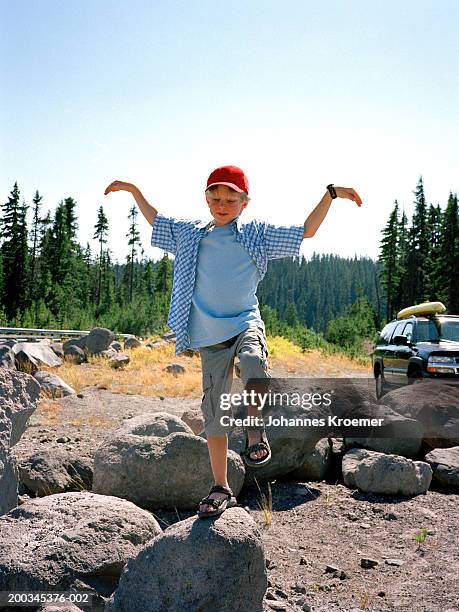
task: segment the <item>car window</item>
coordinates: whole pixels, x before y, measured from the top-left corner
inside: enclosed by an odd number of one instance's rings
[[[417,342],[438,342],[439,338],[438,332],[436,326],[432,320],[418,320],[416,327],[416,338]]]
[[[411,341],[413,333],[413,324],[412,322],[408,322],[405,327],[403,331],[403,335],[406,336],[409,341]]]
[[[391,322],[384,326],[384,327],[380,333],[379,342],[379,344],[386,345],[388,344],[392,333],[392,331],[396,325],[396,322]]]
[[[459,340],[459,319],[457,320],[442,320],[440,326],[440,335],[441,339],[453,341],[458,342]]]
[[[394,337],[398,335],[402,335],[402,331],[406,324],[406,321],[400,321],[396,326],[392,335],[391,339],[392,341]]]

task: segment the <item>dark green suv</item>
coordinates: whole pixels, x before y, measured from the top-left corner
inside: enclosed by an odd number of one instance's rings
[[[376,394],[378,399],[391,388],[412,383],[418,378],[447,379],[452,384],[459,384],[459,315],[445,315],[413,316],[391,321],[382,330],[372,353],[372,359],[373,371],[376,383]]]

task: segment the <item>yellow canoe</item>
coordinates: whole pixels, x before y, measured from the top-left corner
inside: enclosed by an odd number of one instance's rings
[[[397,319],[402,319],[413,315],[418,316],[433,315],[442,313],[446,311],[446,308],[443,303],[439,302],[426,302],[405,308],[399,311],[397,315]]]

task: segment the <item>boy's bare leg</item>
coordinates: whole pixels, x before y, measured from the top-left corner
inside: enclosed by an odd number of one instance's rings
[[[207,436],[207,441],[212,470],[215,483],[229,488],[227,477],[227,463],[228,441],[227,435],[222,436]],[[254,417],[261,416],[261,411],[256,407],[260,404],[256,398],[254,403],[248,406],[248,415]],[[260,434],[257,432],[247,432],[249,443],[250,445],[260,441]],[[265,457],[268,452],[264,450],[250,452],[251,459],[257,459]],[[254,385],[245,387],[249,392],[252,387],[258,393],[266,392],[266,388],[262,385]],[[205,512],[213,509],[213,507],[207,504],[201,504],[198,510]],[[225,494],[216,492],[211,494],[211,498],[216,499],[225,499]]]
[[[227,480],[227,460],[228,442],[227,435],[222,436],[207,436],[207,441],[211,465],[215,483],[229,488]],[[205,512],[214,509],[213,506],[206,504],[202,504],[199,508],[200,511]],[[211,498],[216,499],[225,499],[226,496],[222,493],[215,492],[211,494]]]

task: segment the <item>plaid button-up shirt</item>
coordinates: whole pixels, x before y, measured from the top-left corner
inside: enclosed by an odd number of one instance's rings
[[[191,346],[188,331],[188,324],[196,273],[199,243],[202,237],[212,229],[215,220],[207,221],[178,219],[157,213],[152,230],[151,244],[175,255],[171,302],[167,324],[176,334],[176,356]],[[285,257],[299,255],[304,232],[304,225],[284,226],[273,225],[264,221],[254,220],[244,223],[240,215],[231,222],[231,226],[237,240],[246,250],[256,265],[260,282],[266,273],[268,260]]]

